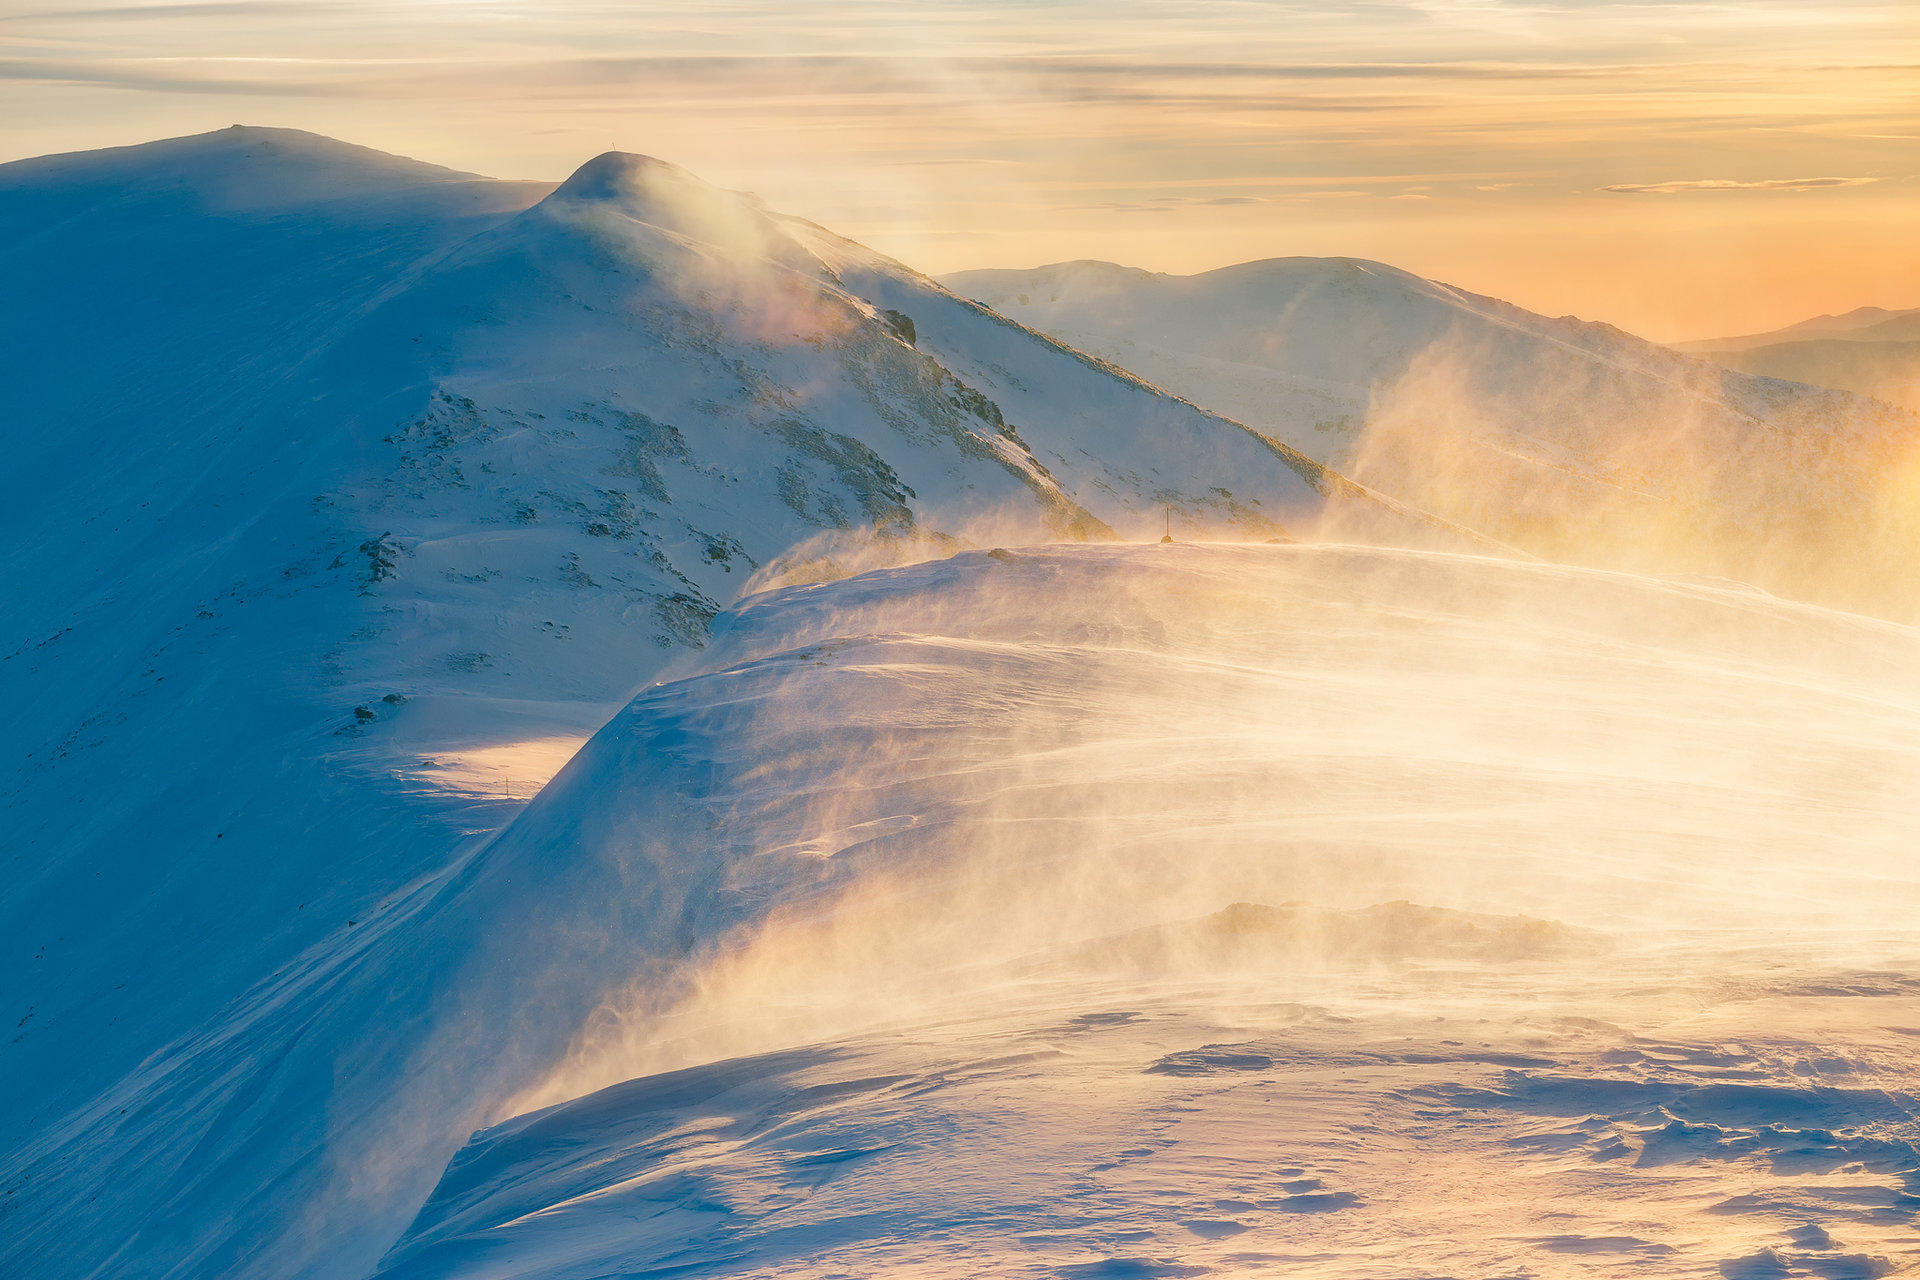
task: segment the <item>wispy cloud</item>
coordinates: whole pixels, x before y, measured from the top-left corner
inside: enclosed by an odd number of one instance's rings
[[[1849,257],[1852,284],[1829,279],[1808,312],[1920,288],[1907,241],[1912,223],[1912,81],[1920,50],[1912,0],[1341,0],[1245,0],[1206,6],[1155,0],[657,0],[413,0],[16,0],[0,42],[0,160],[202,131],[241,118],[292,125],[481,172],[558,179],[591,153],[615,147],[663,155],[932,270],[1096,255],[1185,271],[1285,251],[1383,258],[1506,296],[1665,332],[1729,332],[1781,323],[1803,304],[1748,321],[1728,288],[1680,286],[1730,255],[1677,249],[1739,202],[1751,236],[1738,250],[1806,254],[1805,212],[1846,204],[1883,250]],[[1751,181],[1691,178],[1707,154],[1722,174],[1872,174]],[[1828,197],[1716,198],[1688,192],[1835,190]]]
[[[21,81],[135,91],[156,94],[233,95],[285,98],[293,95],[319,98],[365,96],[363,90],[353,83],[312,76],[300,76],[292,60],[224,60],[225,71],[218,73],[208,69],[221,65],[210,59],[187,64],[158,59],[119,62],[0,58],[0,81]],[[234,75],[230,70],[250,65],[257,75]]]
[[[1881,180],[1874,177],[1815,177],[1748,181],[1720,179],[1682,180],[1648,184],[1616,184],[1598,188],[1605,192],[1635,194],[1670,194],[1699,191],[1773,190],[1802,191],[1867,185]]]

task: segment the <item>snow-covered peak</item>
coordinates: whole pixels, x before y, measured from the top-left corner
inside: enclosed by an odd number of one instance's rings
[[[1536,339],[1617,358],[1617,330],[1533,315],[1499,300],[1472,294],[1383,263],[1353,258],[1280,257],[1238,264],[1188,276],[1149,272],[1102,262],[1068,262],[1025,271],[970,271],[943,277],[943,283],[1016,319],[1108,358],[1217,411],[1264,428],[1315,457],[1337,465],[1349,433],[1337,420],[1363,409],[1372,389],[1405,370],[1417,354],[1465,329],[1474,333],[1524,331]],[[1304,392],[1315,404],[1288,403]],[[1262,385],[1238,385],[1251,375]]]
[[[1761,744],[1833,742],[1810,777],[1907,778],[1911,742],[1853,683],[1878,668],[1912,671],[1910,637],[1765,601],[1482,558],[1268,545],[1321,532],[1452,536],[1255,430],[1181,400],[865,249],[643,156],[601,156],[559,190],[473,178],[299,134],[245,130],[0,170],[0,348],[11,355],[0,504],[0,742],[17,748],[0,780],[0,970],[12,1028],[0,1066],[0,1273],[96,1280],[365,1276],[473,1125],[535,1085],[589,1016],[630,979],[682,979],[738,925],[959,854],[1062,867],[1081,850],[1194,887],[1182,842],[1208,842],[1229,867],[1377,867],[1381,841],[1428,829],[1432,800],[1463,808],[1456,840],[1417,845],[1406,878],[1441,891],[1473,878],[1513,882],[1510,849],[1604,878],[1621,849],[1697,866],[1696,800],[1823,868],[1838,852],[1799,847],[1810,810],[1777,770],[1724,772],[1719,744],[1758,736],[1740,722],[1673,744],[1669,708],[1754,681],[1695,682],[1727,649],[1641,662],[1642,620],[1678,619],[1694,641],[1735,628],[1770,655],[1804,632],[1821,669],[1776,666]],[[1307,300],[1284,324],[1184,296],[1192,282],[1084,263],[1066,273],[1164,291],[1149,312],[1208,314],[1223,342],[1294,333],[1328,351],[1470,313],[1538,340],[1480,351],[1488,389],[1568,344],[1564,327],[1368,264],[1293,262],[1214,283]],[[1623,709],[1628,776],[1594,773],[1580,713]],[[1556,582],[1605,611],[1518,625],[1503,602]],[[1672,775],[1690,779],[1655,826],[1622,843],[1618,815]],[[1567,846],[1530,827],[1543,777],[1576,798]],[[1548,708],[1562,752],[1509,749],[1513,709]],[[1091,875],[1068,905],[1132,884],[1130,910],[1168,906],[1149,881]],[[599,725],[608,726],[496,845],[489,838]],[[1914,824],[1871,789],[1858,820],[1888,839]],[[1023,882],[968,877],[994,896],[950,923],[1002,916]],[[1635,388],[1603,353],[1571,393]],[[446,1196],[421,1221],[423,1241],[452,1221]],[[709,626],[767,580],[792,583]],[[1006,550],[1046,539],[1141,544]],[[830,583],[871,561],[913,566]]]
[[[1050,287],[1071,287],[1077,289],[1112,288],[1167,280],[1173,278],[1165,274],[1096,259],[1080,259],[1040,266],[1024,274],[1031,284],[1044,289]],[[965,291],[964,286],[973,280],[999,273],[977,272],[964,272],[947,278],[947,282],[958,291]]]
[[[231,212],[339,203],[430,188],[479,183],[515,188],[467,173],[298,130],[236,125],[219,131],[118,148],[41,157],[0,165],[0,190],[15,200],[63,187],[120,197],[176,194],[196,197],[206,209]]]
[[[646,155],[612,151],[589,160],[529,213],[531,219],[555,221],[597,235],[603,241],[619,229],[650,228],[680,242],[704,247],[705,267],[719,266],[730,273],[753,272],[768,264],[813,275],[821,273],[821,264],[792,238],[754,195],[725,190],[676,165]],[[651,261],[659,249],[615,235],[615,252]],[[673,269],[705,278],[708,273],[682,258]],[[741,292],[738,279],[730,282],[730,292]]]
[[[1856,341],[1911,339],[1920,333],[1920,309],[1893,310],[1867,305],[1838,315],[1825,314],[1771,331],[1677,343],[1675,349],[1689,352],[1736,351],[1794,341],[1826,339]]]
[[[586,162],[555,190],[550,199],[610,201],[642,207],[655,203],[663,193],[677,195],[692,187],[712,191],[712,187],[681,167],[647,155],[610,150]]]

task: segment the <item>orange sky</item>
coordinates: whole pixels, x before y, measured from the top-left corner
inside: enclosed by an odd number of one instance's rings
[[[1557,0],[1378,0],[1344,5],[1228,0],[1210,4],[924,0],[669,4],[492,0],[243,0],[103,6],[41,0],[35,12],[0,20],[0,159],[117,144],[244,123],[294,126],[498,176],[558,178],[601,149],[649,151],[831,226],[932,272],[1096,256],[1176,272],[1289,253],[1373,257],[1552,314],[1573,313],[1665,340],[1751,331],[1854,306],[1920,307],[1920,6],[1915,0],[1672,0],[1634,4]]]

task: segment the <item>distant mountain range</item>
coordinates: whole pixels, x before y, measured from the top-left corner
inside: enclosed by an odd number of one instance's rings
[[[1549,558],[1638,570],[1702,572],[1753,582],[1781,593],[1904,618],[1920,607],[1920,529],[1908,480],[1920,463],[1920,418],[1910,411],[1858,395],[1732,371],[1600,324],[1546,317],[1378,263],[1352,259],[1284,258],[1176,277],[1099,262],[1071,262],[1026,271],[976,271],[944,277],[949,287],[1296,447],[1382,493]]]
[[[1920,309],[1897,311],[1865,306],[1839,316],[1822,316],[1767,333],[1675,344],[1676,348],[1730,368],[1761,375],[1853,391],[1920,411]]]
[[[1823,315],[1775,330],[1762,333],[1673,344],[1678,351],[1739,351],[1796,340],[1833,339],[1852,341],[1882,341],[1920,339],[1920,309],[1893,310],[1877,307],[1861,307],[1839,315]]]

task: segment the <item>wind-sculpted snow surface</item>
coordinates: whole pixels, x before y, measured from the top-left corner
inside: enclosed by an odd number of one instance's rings
[[[425,1050],[426,1061],[559,1060],[496,1111],[550,1105],[480,1132],[458,1156],[382,1272],[404,1277],[869,1274],[1565,1274],[1657,1264],[1664,1274],[1874,1275],[1910,1254],[1920,1190],[1920,1076],[1911,1065],[1919,888],[1908,841],[1920,808],[1920,639],[1913,632],[1723,589],[1460,557],[1316,548],[1013,549],[755,598],[724,621],[706,673],[641,696],[486,856],[593,878],[547,943],[548,976],[487,963],[463,986],[494,1012]]]
[[[1911,999],[1920,985],[1910,833],[1920,815],[1920,641],[1911,630],[1708,586],[1437,553],[1219,545],[1003,549],[756,596],[722,619],[701,670],[644,691],[492,842],[307,954],[208,1028],[194,1051],[157,1058],[19,1168],[7,1246],[48,1274],[360,1275],[376,1263],[407,1276],[866,1273],[1188,1274],[1304,1260],[1333,1275],[1389,1264],[1432,1272],[1680,1255],[1693,1273],[1745,1258],[1895,1258],[1912,1229]],[[221,1114],[177,1160],[114,1156],[119,1141],[163,1152],[200,1097]],[[242,1070],[263,1087],[235,1100],[202,1072]],[[1815,1226],[1843,1244],[1828,1252],[1789,1237]]]
[[[754,598],[723,621],[707,672],[637,698],[482,860],[521,895],[512,932],[458,982],[467,1016],[437,1020],[420,1061],[462,1064],[464,1116],[538,1109],[476,1134],[384,1265],[392,1276],[923,1274],[1178,1275],[1284,1268],[1308,1274],[1562,1274],[1657,1263],[1668,1274],[1878,1274],[1911,1250],[1920,1174],[1920,1074],[1911,1066],[1920,894],[1909,843],[1920,808],[1920,639],[1911,631],[1730,590],[1472,558],[1338,549],[1216,546],[1006,550]]]
[[[1920,609],[1920,415],[1863,396],[1733,372],[1599,324],[1542,316],[1380,263],[1286,257],[1181,278],[1089,261],[1023,271],[974,271],[945,278],[954,289],[1298,448],[1381,492],[1548,558],[1616,568],[1716,573],[1801,598],[1910,621]]]

